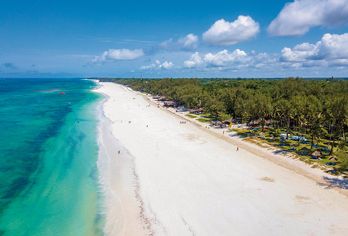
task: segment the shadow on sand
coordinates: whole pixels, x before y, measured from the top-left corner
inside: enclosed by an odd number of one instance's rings
[[[334,178],[327,177],[323,177],[323,178],[328,185],[327,187],[329,188],[334,187],[336,187],[344,189],[348,189],[348,179]]]

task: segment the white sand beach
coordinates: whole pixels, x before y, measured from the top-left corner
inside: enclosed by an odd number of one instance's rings
[[[318,184],[315,180],[260,156],[254,151],[249,151],[243,146],[237,151],[236,146],[225,140],[217,137],[189,122],[179,123],[183,119],[159,108],[140,94],[122,86],[112,83],[102,83],[97,91],[107,96],[102,108],[105,117],[101,117],[99,132],[100,155],[98,164],[105,201],[105,213],[106,219],[105,234],[110,235],[171,235],[175,236],[194,235],[220,236],[225,235],[348,235],[348,197],[334,189]]]

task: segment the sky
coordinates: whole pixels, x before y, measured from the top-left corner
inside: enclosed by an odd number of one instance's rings
[[[348,0],[223,0],[205,1],[201,0],[151,1],[133,1],[101,0],[97,1],[35,0],[28,1],[18,0],[0,0],[0,77],[132,77],[152,78],[173,77],[249,77],[321,77],[348,77]]]

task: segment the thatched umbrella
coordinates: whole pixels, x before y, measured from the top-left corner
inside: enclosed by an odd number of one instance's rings
[[[311,157],[314,159],[319,159],[322,155],[321,151],[319,150],[317,150],[315,151],[311,154]]]

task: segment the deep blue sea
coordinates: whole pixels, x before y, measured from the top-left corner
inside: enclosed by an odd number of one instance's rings
[[[0,235],[12,236],[51,235],[65,236],[100,235],[103,222],[99,207],[97,162],[98,150],[96,138],[97,127],[96,108],[101,96],[91,91],[97,85],[93,82],[88,80],[74,79],[0,79]]]

